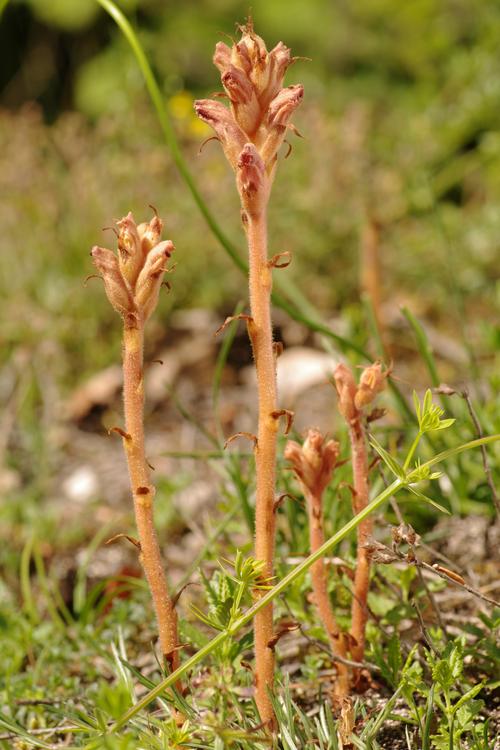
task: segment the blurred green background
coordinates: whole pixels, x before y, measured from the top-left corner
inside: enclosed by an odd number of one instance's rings
[[[363,233],[371,220],[379,225],[380,307],[385,336],[404,389],[429,385],[429,378],[399,307],[406,304],[425,326],[435,350],[442,381],[474,383],[478,394],[494,406],[499,384],[500,104],[500,3],[477,0],[309,0],[253,0],[252,9],[256,29],[272,47],[282,39],[300,58],[287,74],[288,83],[303,82],[307,93],[294,121],[303,138],[292,137],[293,153],[280,164],[272,201],[270,251],[292,251],[293,261],[287,273],[338,332],[376,353],[360,297]],[[100,231],[131,209],[139,222],[150,216],[149,204],[156,205],[177,248],[172,293],[164,295],[148,339],[156,351],[166,337],[173,309],[210,308],[220,318],[247,296],[244,279],[206,227],[165,146],[135,59],[113,21],[91,0],[11,0],[0,23],[0,245],[1,349],[0,396],[5,414],[0,449],[3,489],[16,499],[6,514],[19,530],[29,528],[31,505],[22,499],[44,496],[66,458],[69,445],[59,438],[65,400],[77,385],[120,358],[119,321],[107,303],[99,282],[82,283],[92,269],[88,251],[93,244],[112,244],[113,234]],[[229,237],[245,252],[233,179],[217,143],[210,142],[198,153],[209,132],[193,115],[192,101],[221,87],[210,60],[215,43],[234,33],[249,11],[246,3],[227,0],[119,0],[138,33],[156,73],[185,156],[202,193]]]

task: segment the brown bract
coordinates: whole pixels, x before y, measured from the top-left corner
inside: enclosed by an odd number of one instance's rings
[[[294,61],[289,49],[280,41],[269,53],[264,42],[253,30],[253,26],[251,22],[242,28],[242,39],[230,47],[220,41],[216,46],[213,62],[221,73],[221,81],[230,104],[229,109],[220,102],[205,100],[195,101],[195,109],[199,117],[213,127],[231,165],[236,171],[238,164],[238,157],[245,142],[253,144],[263,160],[267,174],[271,176],[277,153],[283,142],[290,119],[303,98],[303,87],[299,84],[285,88],[282,87],[284,76],[288,68]]]
[[[150,222],[136,225],[132,212],[118,221],[118,255],[106,248],[94,246],[91,252],[93,262],[103,278],[108,299],[116,311],[131,323],[139,317],[144,322],[148,319],[156,306],[163,276],[167,268],[167,263],[175,247],[170,240],[159,242],[163,226],[161,220],[156,214]]]

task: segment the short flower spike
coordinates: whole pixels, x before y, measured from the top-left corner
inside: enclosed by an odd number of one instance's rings
[[[94,264],[103,278],[108,298],[115,310],[130,322],[140,317],[143,323],[149,318],[157,304],[159,292],[168,261],[175,248],[170,240],[159,242],[163,226],[160,218],[156,214],[150,222],[137,225],[131,212],[118,221],[118,255],[109,249],[93,246],[91,253]]]

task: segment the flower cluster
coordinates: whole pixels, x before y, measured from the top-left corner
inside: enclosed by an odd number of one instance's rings
[[[359,384],[357,385],[352,372],[347,366],[341,363],[335,368],[334,378],[338,396],[339,411],[348,422],[358,419],[363,408],[369,405],[384,388],[390,370],[383,370],[379,361],[363,369]]]
[[[138,321],[145,322],[156,307],[163,276],[167,270],[166,265],[174,249],[171,240],[160,241],[163,223],[156,213],[150,222],[137,225],[132,214],[132,212],[117,222],[118,254],[106,248],[94,246],[91,252],[93,262],[103,278],[107,297],[114,308],[129,325],[135,325]]]
[[[289,49],[281,41],[268,53],[265,43],[254,31],[251,20],[243,27],[241,40],[230,47],[221,42],[217,44],[213,60],[220,72],[223,87],[230,104],[229,110],[220,100],[208,99],[195,101],[195,110],[199,117],[213,128],[229,162],[238,176],[238,186],[244,203],[246,197],[251,198],[259,188],[272,181],[278,151],[283,142],[293,114],[303,98],[303,87],[299,84],[282,88],[282,82],[287,69],[294,61]]]
[[[288,441],[285,450],[285,458],[291,462],[295,473],[305,494],[309,493],[315,497],[320,497],[330,481],[339,456],[339,443],[333,439],[327,440],[317,429],[309,429],[305,440],[302,446],[294,441]]]

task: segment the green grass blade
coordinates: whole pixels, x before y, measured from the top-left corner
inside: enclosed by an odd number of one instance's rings
[[[40,620],[36,605],[31,583],[30,568],[34,543],[34,539],[32,536],[24,546],[22,551],[20,563],[20,582],[23,604],[23,608],[32,624],[38,624]]]
[[[5,9],[9,2],[9,0],[0,0],[0,20],[2,16]]]
[[[424,361],[428,370],[433,387],[438,387],[441,381],[440,380],[432,348],[429,342],[426,334],[421,324],[407,307],[402,307],[401,312],[409,324],[414,334],[416,341],[418,350]]]

